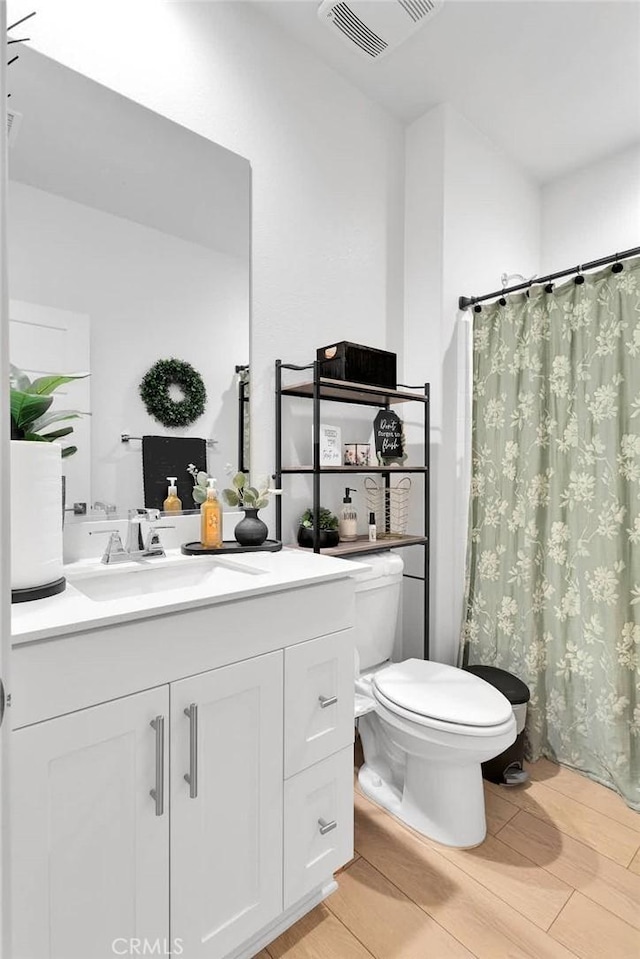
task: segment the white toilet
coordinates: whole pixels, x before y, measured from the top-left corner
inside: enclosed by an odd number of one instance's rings
[[[355,708],[365,759],[359,773],[359,783],[365,795],[426,836],[450,846],[471,847],[484,841],[486,826],[481,764],[505,750],[516,739],[516,723],[510,703],[498,690],[472,674],[447,665],[412,658],[400,663],[390,663],[398,624],[402,583],[403,562],[396,553],[387,552],[362,558],[371,569],[356,573],[356,685]]]

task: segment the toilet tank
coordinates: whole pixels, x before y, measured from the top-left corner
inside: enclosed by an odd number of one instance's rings
[[[396,553],[385,552],[380,554],[360,557],[359,562],[367,565],[370,569],[353,574],[356,581],[355,594],[356,608],[355,643],[359,658],[360,669],[364,670],[384,662],[391,657],[398,623],[402,587],[403,561]]]

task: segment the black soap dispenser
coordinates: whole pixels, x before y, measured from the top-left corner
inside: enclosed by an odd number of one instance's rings
[[[348,542],[357,540],[357,512],[353,506],[350,492],[357,492],[357,490],[349,488],[345,488],[345,495],[343,499],[343,506],[339,520],[339,532],[340,540]]]

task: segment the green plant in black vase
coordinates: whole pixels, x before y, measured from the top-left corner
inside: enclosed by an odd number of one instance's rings
[[[328,509],[320,506],[319,515],[319,542],[320,548],[330,548],[338,545],[339,541],[338,525],[339,519]],[[312,508],[308,508],[301,516],[297,539],[300,546],[309,548],[313,548],[314,542],[314,517]]]

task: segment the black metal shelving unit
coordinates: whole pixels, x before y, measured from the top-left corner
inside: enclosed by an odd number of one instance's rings
[[[283,477],[290,475],[311,475],[313,482],[314,552],[340,557],[353,556],[410,546],[422,546],[424,553],[423,578],[407,574],[410,578],[422,580],[424,585],[424,658],[429,659],[429,562],[430,458],[430,387],[428,383],[418,386],[401,385],[397,390],[391,390],[321,377],[317,361],[303,366],[285,363],[278,359],[275,365],[275,391],[276,399],[275,422],[276,441],[274,478],[277,488],[281,488]],[[319,520],[321,481],[322,475],[337,474],[382,474],[386,490],[390,488],[392,474],[419,474],[423,475],[424,527],[422,532],[383,539],[371,544],[365,536],[353,542],[340,543],[337,547],[319,550]],[[422,404],[424,409],[424,461],[422,466],[384,467],[355,467],[351,466],[325,467],[320,466],[320,410],[322,401],[383,408],[409,402]],[[287,396],[310,399],[312,403],[313,439],[312,464],[295,467],[282,465],[282,399]],[[311,378],[299,383],[283,384],[283,371],[306,373]],[[282,503],[280,497],[276,497],[276,538],[282,541]]]

